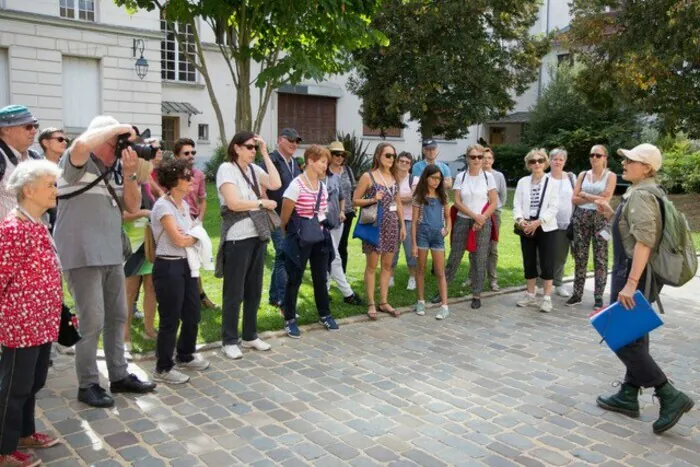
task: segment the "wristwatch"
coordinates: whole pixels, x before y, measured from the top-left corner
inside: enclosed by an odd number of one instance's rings
[[[263,202],[262,200],[258,200],[258,209],[263,209]]]
[[[134,174],[130,175],[128,178],[129,181],[136,182],[137,180],[137,176],[134,172]]]

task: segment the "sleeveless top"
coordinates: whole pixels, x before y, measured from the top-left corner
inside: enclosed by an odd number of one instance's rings
[[[605,169],[601,177],[601,179],[595,182],[592,181],[592,171],[587,171],[584,177],[582,184],[581,191],[595,196],[601,195],[605,190],[610,172],[609,170]],[[588,203],[577,206],[581,209],[592,210],[597,210],[597,205],[594,203]]]

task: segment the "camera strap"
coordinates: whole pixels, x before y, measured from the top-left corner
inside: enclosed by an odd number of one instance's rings
[[[70,199],[80,195],[86,192],[94,187],[107,178],[107,177],[113,170],[112,168],[108,168],[107,170],[103,172],[101,170],[101,175],[96,179],[91,182],[87,185],[75,191],[63,195],[57,196],[57,199],[60,200]],[[118,200],[118,197],[109,183],[110,182],[106,182],[107,189],[110,193],[110,195],[114,198],[121,211],[121,204]]]

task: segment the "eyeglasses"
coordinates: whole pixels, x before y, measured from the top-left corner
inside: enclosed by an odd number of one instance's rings
[[[588,156],[591,158],[597,158],[599,159],[607,157],[606,155],[599,153],[592,153]]]
[[[37,130],[38,130],[40,125],[38,123],[34,123],[32,124],[28,124],[24,125],[24,129],[27,131],[32,131],[32,129]]]
[[[438,181],[442,181],[442,176],[438,175],[432,175],[434,176],[430,176],[427,178],[433,180]]]
[[[398,156],[395,154],[391,153],[388,153],[384,154],[384,157],[388,159],[394,159]]]
[[[244,147],[250,151],[257,150],[257,145],[251,144],[244,144],[243,147]]]
[[[182,153],[185,157],[186,156],[192,155],[193,156],[197,154],[197,151],[195,150],[191,150],[193,151],[186,151]]]
[[[622,159],[622,163],[629,164],[637,162],[641,162],[640,161],[634,160],[629,158],[625,156],[623,156]]]
[[[469,159],[474,160],[481,160],[485,157],[482,155],[468,155]]]
[[[529,161],[529,165],[541,164],[545,164],[546,160],[547,159],[532,159],[530,160]]]

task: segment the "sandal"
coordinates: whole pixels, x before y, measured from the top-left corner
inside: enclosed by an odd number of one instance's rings
[[[372,303],[373,304],[368,304],[368,309],[367,316],[368,316],[370,320],[377,320],[377,313],[375,307],[376,306]]]
[[[387,303],[381,303],[378,308],[380,312],[387,313],[394,317],[399,317],[400,313],[389,304]],[[386,309],[382,307],[387,306],[390,308]]]

